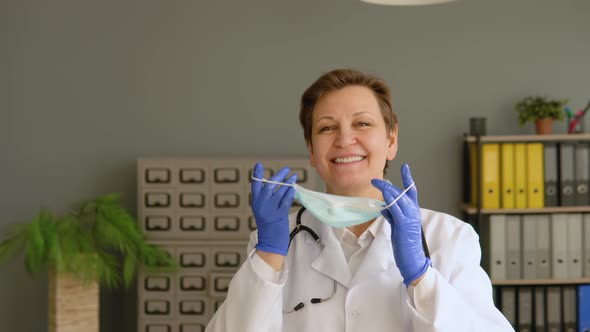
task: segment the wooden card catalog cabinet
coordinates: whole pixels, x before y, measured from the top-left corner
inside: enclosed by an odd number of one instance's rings
[[[256,230],[256,223],[251,210],[251,185],[254,165],[259,160],[264,166],[263,178],[268,179],[284,166],[289,166],[298,177],[297,183],[315,191],[314,172],[307,159],[252,159],[144,158],[137,161],[138,196],[137,201],[138,211],[137,216],[139,225],[150,242],[161,246],[179,263],[180,270],[173,273],[151,273],[141,270],[138,279],[138,332],[203,332],[214,313],[223,303],[233,275],[247,259],[246,247],[251,233]],[[295,202],[291,211],[298,211],[299,205]]]

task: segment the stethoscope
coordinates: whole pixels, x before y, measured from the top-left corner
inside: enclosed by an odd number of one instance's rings
[[[300,232],[304,231],[310,234],[315,241],[317,243],[321,245],[321,241],[320,238],[315,231],[314,231],[309,227],[305,225],[301,224],[301,217],[304,211],[305,211],[305,207],[303,207],[297,212],[296,223],[295,227],[290,234],[289,247],[294,237]],[[337,281],[333,279],[333,288],[332,292],[328,297],[324,298],[313,298],[309,301],[313,304],[316,304],[326,302],[334,298],[337,292]],[[426,257],[430,258],[429,250],[426,241],[423,230],[421,233],[422,237],[422,243],[424,252]],[[300,302],[291,310],[287,312],[284,312],[284,314],[289,314],[298,311],[304,307],[304,303]]]

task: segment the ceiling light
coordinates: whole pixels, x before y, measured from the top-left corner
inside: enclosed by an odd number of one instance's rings
[[[360,0],[363,2],[374,4],[384,5],[401,6],[411,6],[428,5],[445,3],[455,1],[453,0]]]

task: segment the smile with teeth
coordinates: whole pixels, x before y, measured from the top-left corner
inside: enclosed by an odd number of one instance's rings
[[[362,160],[366,158],[363,156],[349,156],[351,157],[337,158],[332,161],[337,164],[349,163],[361,161]]]

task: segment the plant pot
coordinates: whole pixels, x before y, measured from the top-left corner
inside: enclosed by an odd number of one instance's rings
[[[49,288],[48,304],[49,310],[48,317],[49,322],[48,332],[99,332],[99,288],[96,282],[85,284],[68,274],[59,274],[50,269],[48,278]]]
[[[552,127],[553,119],[549,118],[545,119],[538,119],[535,121],[536,129],[536,134],[540,135],[551,134],[552,132]]]

